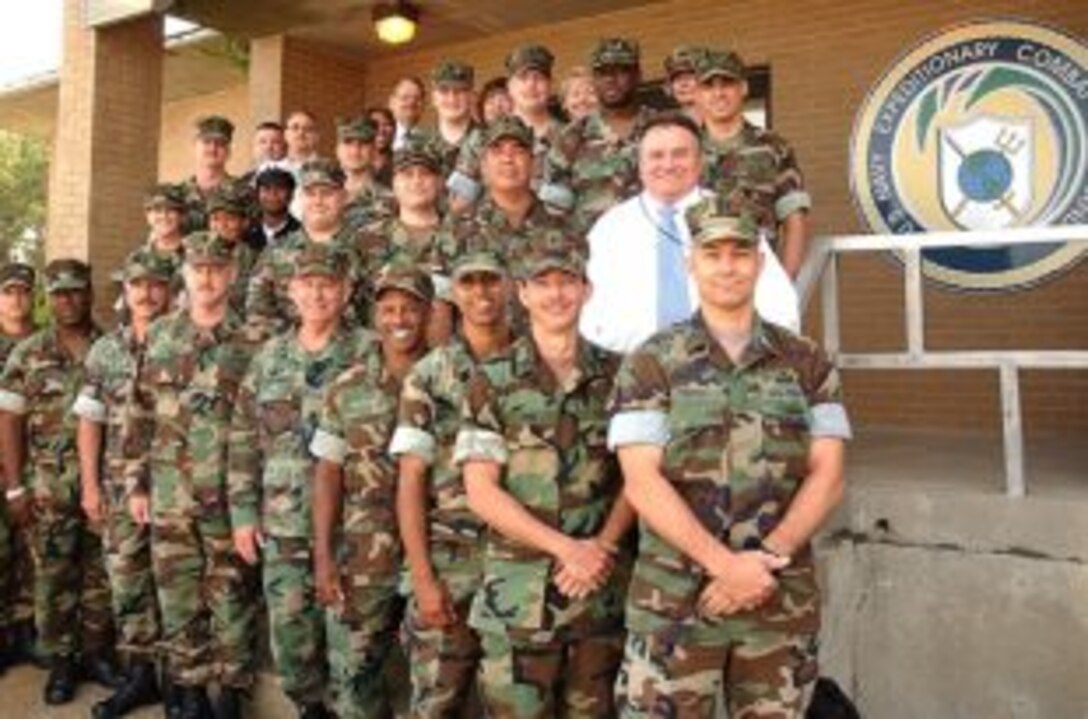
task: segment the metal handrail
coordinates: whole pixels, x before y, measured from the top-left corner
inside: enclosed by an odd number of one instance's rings
[[[824,348],[840,368],[859,369],[997,369],[1000,381],[1006,495],[1021,498],[1026,492],[1019,373],[1021,369],[1067,370],[1088,368],[1088,350],[1000,350],[934,351],[925,349],[922,252],[927,249],[957,247],[991,248],[997,246],[1067,242],[1088,245],[1088,224],[992,231],[946,232],[900,235],[858,235],[830,237],[817,242],[798,276],[796,286],[804,309],[819,288],[821,298]],[[841,352],[838,277],[838,257],[846,252],[899,252],[904,265],[907,349],[903,352]]]

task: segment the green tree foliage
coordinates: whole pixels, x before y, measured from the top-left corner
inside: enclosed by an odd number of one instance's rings
[[[40,268],[43,255],[46,214],[46,201],[48,170],[48,154],[46,143],[41,140],[0,130],[0,263],[10,258],[29,262]]]

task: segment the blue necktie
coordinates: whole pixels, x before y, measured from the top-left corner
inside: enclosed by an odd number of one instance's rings
[[[688,290],[688,282],[684,259],[682,240],[675,221],[676,209],[670,206],[663,206],[659,211],[656,232],[658,293],[657,298],[657,328],[662,329],[688,318],[691,313],[691,306]]]

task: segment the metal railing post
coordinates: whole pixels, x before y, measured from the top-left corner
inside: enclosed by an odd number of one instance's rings
[[[839,353],[841,348],[840,321],[838,305],[838,255],[833,250],[827,259],[824,269],[821,290],[821,308],[825,351],[833,360]]]
[[[1015,363],[1005,361],[999,367],[1001,400],[1006,494],[1011,497],[1017,498],[1026,496],[1026,482],[1024,462],[1024,449],[1019,380],[1019,370]]]
[[[924,352],[924,302],[921,260],[921,253],[919,249],[907,249],[905,253],[905,313],[907,344],[908,354],[913,357],[921,357]]]

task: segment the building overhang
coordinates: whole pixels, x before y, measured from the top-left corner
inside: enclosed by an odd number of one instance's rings
[[[214,31],[199,29],[168,39],[164,46],[163,101],[168,102],[216,92],[245,81],[246,69],[237,48],[237,41]],[[0,129],[43,138],[52,138],[56,122],[59,85],[59,74],[55,71],[31,77],[0,87]]]

